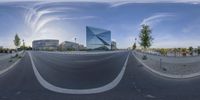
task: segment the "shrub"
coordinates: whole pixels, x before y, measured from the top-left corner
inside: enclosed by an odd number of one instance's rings
[[[142,59],[145,60],[147,60],[147,56],[145,55],[143,55]]]

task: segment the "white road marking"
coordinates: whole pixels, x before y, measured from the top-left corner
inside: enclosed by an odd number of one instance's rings
[[[151,98],[157,98],[154,96],[149,94],[147,95],[146,96],[146,97]]]
[[[38,71],[34,63],[32,56],[30,52],[27,53],[29,54],[31,61],[34,72],[35,75],[40,84],[45,88],[51,91],[59,93],[72,94],[91,94],[104,92],[109,90],[113,88],[118,85],[118,84],[121,80],[125,72],[125,71],[129,57],[130,53],[129,51],[129,54],[128,54],[122,69],[116,78],[111,82],[106,85],[105,85],[101,87],[88,89],[70,89],[58,87],[49,83],[44,79],[43,78]]]

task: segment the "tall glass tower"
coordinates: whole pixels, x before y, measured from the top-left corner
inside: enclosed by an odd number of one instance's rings
[[[111,31],[103,29],[96,28],[92,27],[86,26],[86,44],[88,49],[111,49]]]

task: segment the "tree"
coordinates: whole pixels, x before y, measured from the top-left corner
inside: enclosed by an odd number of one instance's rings
[[[182,56],[187,56],[187,49],[186,48],[182,48],[181,52],[182,50]]]
[[[16,45],[16,50],[17,52],[17,48],[20,46],[21,42],[19,37],[17,33],[15,36],[14,43],[15,47]],[[18,51],[17,54],[16,56],[18,56]]]
[[[193,56],[193,47],[189,47],[189,51],[191,56]]]
[[[198,55],[200,55],[200,48],[198,48],[197,51]]]
[[[149,26],[147,25],[142,25],[142,28],[139,35],[140,40],[140,44],[145,50],[151,46],[152,44],[153,39],[151,35],[151,31],[152,32]]]
[[[178,48],[178,51],[180,57],[181,55],[181,48]]]
[[[136,43],[134,43],[132,47],[133,50],[137,49],[136,48]]]
[[[167,52],[168,50],[163,48],[161,49],[160,50],[160,54],[164,56],[167,56]]]
[[[174,54],[175,58],[177,55],[178,49],[176,48],[173,49]]]

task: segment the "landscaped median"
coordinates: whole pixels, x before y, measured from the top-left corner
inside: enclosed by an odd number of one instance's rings
[[[148,54],[140,52],[134,51],[132,53],[139,62],[146,68],[155,73],[165,77],[172,78],[189,78],[193,77],[198,76],[200,75],[200,56],[182,57],[173,57],[161,56]],[[144,60],[143,57],[145,54],[147,57],[148,58]]]
[[[18,53],[18,56],[16,56],[16,53],[3,55],[4,56],[0,56],[0,75],[9,70],[10,69],[19,62],[24,55],[25,53],[22,51]]]

